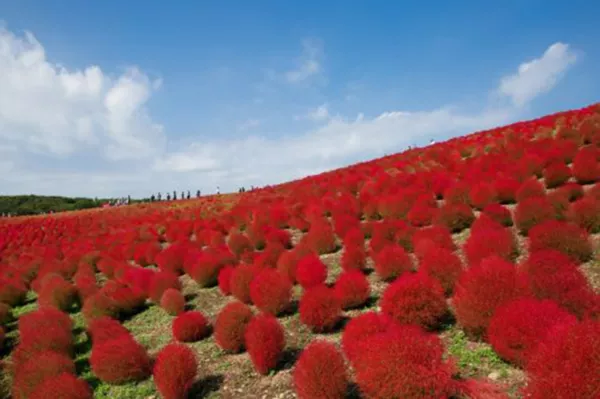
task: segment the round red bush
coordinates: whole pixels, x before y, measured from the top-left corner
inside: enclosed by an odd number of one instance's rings
[[[497,193],[494,186],[491,184],[485,183],[481,183],[473,186],[469,193],[469,201],[472,206],[479,210],[483,209],[487,206],[494,203],[498,200],[497,197]]]
[[[580,318],[596,314],[600,315],[600,311],[593,299],[594,293],[586,278],[575,263],[567,255],[555,250],[542,250],[531,253],[525,262],[521,264],[519,270],[525,279],[533,296],[539,299],[550,299]]]
[[[299,399],[312,399],[316,398],[341,399],[345,398],[348,385],[348,378],[345,363],[342,355],[334,344],[324,341],[312,341],[302,352],[293,370],[293,379],[295,391]]]
[[[415,324],[427,329],[431,329],[436,328],[447,313],[447,307],[443,289],[437,280],[435,280],[423,273],[417,273],[410,275],[404,275],[386,288],[381,299],[381,305],[382,312],[388,315],[397,322],[404,324]]]
[[[546,187],[550,189],[555,188],[561,186],[568,181],[571,176],[571,170],[568,166],[561,162],[555,162],[545,168],[543,174]]]
[[[518,254],[518,249],[516,240],[511,230],[502,228],[482,228],[471,232],[471,234],[464,245],[463,250],[470,265],[478,264],[484,259],[492,255],[496,255],[508,261],[514,261]]]
[[[311,253],[301,258],[296,267],[296,281],[305,289],[317,286],[324,283],[327,277],[327,267],[320,259],[317,255]]]
[[[455,384],[452,379],[454,371],[452,364],[443,358],[444,352],[443,344],[437,336],[423,332],[418,326],[395,326],[387,332],[376,334],[363,344],[363,350],[359,351],[355,365],[356,382],[362,394],[367,398],[400,398],[407,399],[440,398],[450,397],[454,394]]]
[[[521,202],[527,199],[539,197],[545,197],[546,194],[544,186],[535,178],[530,178],[521,184],[516,194],[516,198],[517,202]]]
[[[390,281],[405,273],[412,271],[414,267],[410,257],[403,247],[396,244],[387,244],[381,251],[374,256],[374,267],[375,271],[380,278],[385,281]]]
[[[569,202],[572,202],[584,197],[584,191],[582,186],[576,183],[572,182],[566,182],[563,186],[556,190],[566,197]]]
[[[586,197],[571,204],[568,214],[568,220],[574,223],[592,234],[599,233],[600,231],[600,200],[590,197]]]
[[[87,331],[93,345],[97,345],[104,342],[123,336],[130,336],[129,331],[121,324],[116,320],[105,316],[92,320],[88,326]]]
[[[546,249],[554,249],[564,253],[576,262],[582,263],[592,259],[593,251],[588,233],[586,231],[574,224],[558,221],[548,221],[538,225],[531,230],[529,234],[529,248],[530,252]]]
[[[181,290],[181,284],[179,279],[177,275],[171,272],[165,271],[161,271],[156,273],[155,273],[150,284],[149,291],[149,297],[153,302],[159,304],[163,294],[167,289],[172,288],[177,290]]]
[[[253,318],[248,324],[244,335],[246,348],[255,369],[260,374],[267,374],[276,367],[285,346],[284,330],[278,321],[274,316],[266,314],[260,314]]]
[[[456,282],[463,270],[463,266],[459,257],[453,252],[444,248],[435,247],[420,258],[419,271],[424,273],[437,280],[441,285],[447,295],[452,294]]]
[[[304,237],[303,239],[311,250],[320,255],[334,252],[337,248],[336,238],[333,229],[327,220],[319,220],[312,224],[308,233]]]
[[[483,210],[483,214],[487,215],[490,218],[503,226],[508,227],[513,225],[512,215],[510,210],[504,206],[499,204],[491,204],[486,206]]]
[[[349,309],[359,307],[365,304],[369,298],[370,294],[370,285],[365,275],[361,271],[355,270],[342,272],[335,283],[334,290],[335,294],[340,302],[343,309]]]
[[[524,285],[519,279],[514,265],[499,257],[493,256],[464,271],[457,282],[453,299],[453,305],[457,320],[467,334],[476,337],[484,336],[491,318],[498,307],[510,301],[524,296]]]
[[[465,204],[453,204],[449,203],[440,208],[436,219],[436,223],[449,229],[451,232],[456,233],[470,227],[475,219],[475,216],[470,206]]]
[[[162,296],[160,301],[160,305],[169,315],[176,316],[182,313],[185,309],[185,299],[182,293],[178,289],[170,288],[165,290]]]
[[[231,294],[231,278],[233,274],[235,268],[232,266],[226,266],[220,270],[218,276],[218,283],[219,289],[223,295],[227,296]]]
[[[75,365],[72,359],[64,354],[51,351],[40,352],[36,357],[26,362],[15,371],[12,388],[12,397],[15,399],[28,399],[33,391],[42,383],[47,379],[51,379],[63,373],[75,374]]]
[[[87,324],[88,324],[95,319],[106,316],[113,318],[119,318],[119,309],[114,300],[110,298],[102,292],[97,292],[86,299],[82,308],[82,312]]]
[[[429,240],[436,244],[439,248],[445,248],[449,250],[454,251],[456,247],[453,241],[451,233],[448,229],[442,226],[432,226],[422,229],[418,230],[413,234],[411,239],[413,248],[417,247],[419,242],[425,240]]]
[[[344,271],[355,270],[363,270],[366,266],[366,261],[367,255],[362,243],[359,245],[351,245],[345,244],[344,249],[342,253],[341,266]]]
[[[531,357],[527,367],[528,383],[524,392],[527,398],[536,399],[559,398],[597,398],[600,391],[600,380],[597,375],[600,368],[600,322],[589,320],[577,324],[561,326],[548,335]]]
[[[201,340],[210,334],[210,328],[209,323],[205,316],[199,311],[187,311],[179,315],[173,320],[172,327],[172,332],[175,339],[181,342],[195,342]]]
[[[263,312],[277,316],[286,310],[290,303],[292,286],[288,279],[277,270],[268,268],[261,270],[257,276],[252,281],[250,285],[250,297],[254,305]]]
[[[431,225],[438,212],[437,208],[430,205],[421,203],[416,203],[407,214],[407,219],[412,226],[418,227],[422,227]]]
[[[251,283],[261,270],[253,265],[238,265],[233,271],[230,282],[230,286],[233,297],[246,304],[251,304],[250,289]]]
[[[300,300],[299,307],[300,317],[300,321],[316,332],[324,332],[332,330],[341,318],[342,314],[341,304],[336,296],[334,291],[326,286],[322,285],[306,290]]]
[[[247,325],[253,317],[253,312],[248,306],[240,302],[233,302],[228,304],[221,310],[216,319],[214,329],[214,334],[215,340],[218,346],[225,351],[232,353],[236,353],[242,351],[244,347],[244,335]]]
[[[594,150],[589,147],[584,147],[578,151],[574,158],[572,167],[573,169],[573,175],[576,181],[581,184],[590,184],[600,180],[600,166],[598,162],[598,157]]]
[[[547,197],[543,197],[537,197],[529,198],[519,202],[516,208],[514,217],[516,226],[518,227],[521,233],[526,234],[535,226],[546,221],[556,219],[556,211],[552,204]]]
[[[346,325],[343,332],[341,344],[344,353],[350,362],[354,364],[357,353],[361,350],[360,347],[363,342],[368,342],[372,336],[385,331],[394,323],[389,316],[372,311],[357,316],[351,319]]]
[[[162,398],[167,399],[177,399],[186,398],[190,389],[193,384],[197,374],[198,364],[195,352],[185,344],[173,343],[167,345],[161,349],[156,358],[153,370],[153,377],[156,387]]]
[[[58,279],[55,279],[43,285],[38,293],[38,302],[40,306],[51,306],[63,311],[70,311],[76,303],[78,298],[78,293],[75,286],[61,278]]]
[[[108,384],[115,385],[125,384],[123,383],[145,380],[151,373],[151,361],[144,347],[139,344],[130,335],[123,335],[92,346],[90,361],[91,370],[97,378]]]
[[[232,232],[229,236],[227,242],[228,246],[235,256],[239,259],[244,252],[252,252],[254,249],[254,247],[247,236],[238,232]]]
[[[543,341],[547,335],[551,333],[553,326],[564,324],[573,324],[578,321],[575,317],[560,307],[556,302],[549,300],[540,300],[525,298],[509,302],[499,307],[490,321],[487,332],[488,341],[496,352],[504,359],[517,365],[523,367],[527,362],[539,343]]]
[[[78,378],[74,375],[68,372],[63,372],[63,373],[46,378],[42,383],[38,384],[29,397],[29,399],[46,399],[50,398],[55,399],[93,399],[93,393],[90,387],[86,381]]]

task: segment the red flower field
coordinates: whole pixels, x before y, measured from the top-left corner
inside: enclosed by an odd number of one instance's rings
[[[600,391],[600,104],[473,134],[275,186],[239,194],[0,220],[0,397],[27,398],[170,398],[198,397],[301,398],[558,398],[599,399]]]

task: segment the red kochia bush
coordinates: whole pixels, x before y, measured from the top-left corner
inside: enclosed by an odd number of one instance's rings
[[[168,288],[163,294],[160,301],[160,306],[170,315],[175,316],[180,314],[184,311],[185,305],[185,299],[182,293],[178,290],[173,288]]]
[[[61,278],[59,278],[48,282],[42,286],[38,294],[38,302],[40,306],[49,306],[54,307],[63,311],[69,311],[75,303],[78,297],[77,289],[70,283]]]
[[[172,332],[175,339],[181,342],[193,342],[201,340],[210,334],[210,328],[209,323],[205,316],[200,311],[189,311],[180,314],[173,320],[172,327]]]
[[[407,399],[442,398],[453,396],[455,387],[452,377],[454,370],[450,362],[443,359],[444,351],[443,344],[437,336],[423,332],[419,327],[402,325],[394,327],[388,331],[374,335],[363,345],[364,349],[359,352],[355,364],[356,382],[362,394],[367,398],[400,398]]]
[[[492,316],[498,307],[507,302],[518,298],[524,295],[523,285],[519,280],[514,266],[505,260],[496,256],[493,256],[484,260],[479,264],[465,270],[457,282],[453,302],[457,321],[470,336],[479,337],[484,335]]]
[[[92,346],[90,358],[90,364],[92,372],[103,382],[114,385],[119,385],[128,382],[144,380],[151,374],[151,361],[144,347],[135,341],[133,337],[127,335],[123,335]]]
[[[227,296],[231,294],[231,278],[233,274],[234,268],[233,266],[226,266],[220,270],[218,276],[218,283],[219,289],[222,294]]]
[[[381,251],[374,256],[374,267],[377,274],[382,280],[389,281],[396,278],[404,273],[412,271],[413,267],[412,261],[403,247],[395,244],[387,244]]]
[[[327,220],[319,220],[312,224],[308,234],[303,238],[310,249],[319,254],[327,254],[335,251],[337,247],[336,240],[333,229]]]
[[[600,179],[600,165],[598,161],[598,157],[595,152],[591,147],[584,147],[575,155],[573,163],[573,175],[578,183],[583,184],[588,184],[596,182]]]
[[[504,206],[499,204],[490,204],[483,209],[483,213],[489,217],[503,226],[508,227],[513,225],[512,215],[510,210]]]
[[[424,273],[418,273],[416,274],[403,276],[387,287],[382,297],[381,304],[382,311],[398,322],[404,324],[415,324],[427,329],[432,329],[438,326],[441,320],[447,312],[447,307],[443,289],[437,280],[432,279]]]
[[[525,298],[515,300],[498,307],[488,326],[487,334],[489,342],[497,353],[503,358],[521,367],[525,365],[538,345],[551,331],[554,326],[564,324],[573,324],[577,322],[576,318],[560,307],[554,301]]]
[[[568,214],[568,218],[569,220],[592,234],[600,232],[600,200],[590,197],[586,197],[571,204]]]
[[[327,277],[327,266],[314,254],[308,254],[301,258],[296,267],[296,281],[305,289],[307,289],[324,283]]]
[[[114,300],[110,298],[102,292],[97,292],[86,299],[82,308],[82,312],[86,321],[88,324],[95,319],[105,316],[116,318],[119,316],[119,309]]]
[[[545,249],[554,249],[564,253],[572,259],[577,262],[583,263],[591,259],[593,254],[591,243],[587,232],[574,224],[557,221],[548,221],[538,225],[531,230],[529,236],[529,248],[530,252]]]
[[[521,184],[521,185],[517,191],[516,196],[517,202],[521,202],[527,199],[538,197],[543,197],[546,195],[544,186],[535,178],[530,178]]]
[[[572,325],[566,325],[558,327],[541,342],[535,352],[531,357],[527,367],[528,383],[524,392],[527,398],[536,399],[559,398],[583,398],[596,399],[600,390],[600,380],[598,376],[600,364],[600,322],[589,320]]]
[[[317,398],[338,399],[342,399],[346,397],[348,382],[347,372],[344,360],[342,355],[334,344],[324,341],[312,341],[302,352],[293,370],[293,378],[295,391],[299,399],[312,399]]]
[[[555,188],[560,186],[567,182],[571,176],[571,170],[568,166],[561,162],[555,162],[545,168],[543,173],[544,175],[545,184],[547,188]]]
[[[454,252],[444,248],[434,247],[424,255],[420,260],[419,271],[424,273],[435,279],[440,283],[446,294],[452,294],[456,282],[463,270],[462,263],[460,259]]]
[[[344,329],[341,342],[343,351],[349,361],[353,364],[356,358],[357,353],[359,353],[362,342],[368,342],[371,336],[385,331],[395,323],[388,315],[370,311],[357,316],[351,319],[346,325]]]
[[[123,336],[129,336],[129,331],[121,324],[116,320],[105,316],[94,320],[88,325],[87,331],[93,345],[97,345],[110,340]]]
[[[163,294],[167,289],[172,288],[177,290],[181,290],[181,284],[177,275],[167,271],[161,271],[154,274],[154,275],[149,288],[149,296],[151,300],[155,303],[160,303],[160,298],[161,300]]]
[[[357,270],[344,271],[335,282],[334,290],[335,294],[339,300],[343,309],[349,309],[361,306],[368,300],[370,293],[370,285],[365,275],[361,272]]]
[[[177,399],[186,398],[188,393],[194,382],[197,372],[198,364],[195,352],[186,345],[177,343],[172,343],[161,349],[156,358],[153,370],[153,376],[156,387],[162,398],[167,399]]]
[[[260,271],[250,284],[250,297],[254,305],[263,312],[277,316],[287,309],[291,299],[291,292],[292,286],[288,279],[275,269],[268,268]]]
[[[469,196],[470,204],[477,209],[481,210],[487,206],[497,201],[497,193],[494,186],[491,184],[485,183],[481,183],[473,186],[469,192]]]
[[[75,366],[72,359],[64,354],[51,351],[45,351],[40,353],[22,365],[15,373],[12,388],[12,397],[15,399],[28,399],[33,391],[42,383],[47,379],[51,379],[63,373],[75,374]]]
[[[470,266],[471,265],[477,264],[489,256],[496,255],[508,261],[513,261],[518,254],[517,242],[511,230],[502,228],[482,228],[472,232],[463,247],[465,253]]]
[[[251,283],[261,270],[253,265],[238,265],[233,271],[230,282],[230,287],[232,295],[241,302],[247,304],[251,304],[250,289]]]
[[[331,330],[341,318],[341,305],[333,290],[324,285],[320,285],[306,290],[300,300],[299,306],[300,318],[301,322],[309,327],[315,332],[323,332]]]
[[[254,250],[254,248],[250,240],[246,235],[236,232],[231,232],[227,241],[228,246],[235,256],[239,259],[244,252],[250,252]]]
[[[436,223],[447,228],[454,233],[459,232],[469,227],[475,219],[475,216],[470,206],[463,204],[446,204],[441,207],[437,216]]]
[[[551,299],[578,317],[593,316],[595,312],[600,315],[600,311],[593,300],[594,294],[586,278],[575,263],[566,255],[555,250],[543,250],[530,253],[526,261],[521,264],[519,270],[527,282],[528,288],[534,297],[540,299]]]
[[[516,207],[514,216],[516,225],[523,234],[528,234],[529,230],[535,226],[546,221],[556,219],[556,210],[546,196],[540,197],[529,198],[519,202]]]
[[[248,324],[244,335],[246,348],[256,371],[260,374],[266,374],[271,370],[275,369],[285,345],[284,330],[278,321],[273,315],[261,314],[253,318]]]
[[[216,319],[214,329],[214,335],[217,345],[222,349],[228,352],[235,353],[240,352],[244,347],[244,335],[247,325],[253,317],[253,312],[248,306],[240,302],[233,302],[228,304],[221,310]]]
[[[342,253],[341,264],[342,269],[346,271],[353,270],[363,270],[366,265],[366,258],[367,258],[363,243],[358,244],[360,245],[349,245],[345,244],[344,248]]]
[[[38,384],[34,391],[30,394],[29,399],[46,399],[50,398],[55,399],[93,399],[93,393],[90,387],[86,381],[78,378],[69,372],[63,372],[63,373],[46,378],[42,383]]]
[[[442,226],[434,226],[418,230],[413,234],[411,239],[413,248],[417,248],[419,242],[425,240],[429,240],[436,244],[438,247],[445,248],[449,250],[454,251],[456,248],[452,238],[451,232],[446,228]]]

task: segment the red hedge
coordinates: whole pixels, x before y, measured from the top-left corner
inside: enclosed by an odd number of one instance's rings
[[[340,319],[342,315],[340,302],[336,296],[334,291],[326,286],[320,285],[309,289],[305,291],[299,303],[300,321],[309,327],[315,332],[323,332],[332,330]]]

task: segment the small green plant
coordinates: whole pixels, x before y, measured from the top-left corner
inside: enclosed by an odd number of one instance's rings
[[[456,330],[451,336],[448,351],[456,360],[461,371],[470,375],[481,369],[493,369],[500,372],[501,377],[506,377],[508,374],[508,364],[499,357],[488,344],[480,343],[470,343],[462,330]]]

